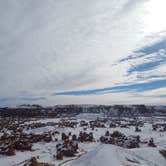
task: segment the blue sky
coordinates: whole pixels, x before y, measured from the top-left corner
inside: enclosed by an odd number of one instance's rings
[[[121,0],[117,1],[99,0],[84,1],[80,0],[75,1],[71,0],[60,0],[62,1],[50,0],[46,1],[42,0],[31,0],[24,2],[17,0],[13,1],[9,0],[0,0],[0,59],[0,106],[11,105],[15,105],[27,103],[36,103],[45,105],[66,104],[140,104],[165,104],[166,98],[166,23],[164,19],[166,16],[166,2],[162,0],[142,0],[138,1],[134,0]]]
[[[54,95],[77,95],[75,96],[80,95],[90,95],[94,94],[92,95],[103,93],[110,93],[127,92],[144,92],[150,90],[152,90],[160,88],[166,87],[166,79],[164,80],[160,80],[148,82],[142,83],[136,83],[127,85],[123,85],[119,86],[108,87],[101,89],[84,90],[80,91],[71,91],[61,92],[53,94]]]
[[[161,41],[157,43],[156,43],[151,46],[144,47],[144,48],[137,51],[136,52],[136,53],[140,53],[143,55],[139,56],[140,57],[144,57],[148,56],[149,61],[142,63],[132,67],[128,72],[131,73],[137,71],[144,71],[151,70],[161,65],[162,65],[166,64],[166,57],[165,53],[166,49],[166,41],[165,39]],[[152,57],[148,55],[158,53],[162,50],[163,51],[163,55],[159,55],[157,54],[155,58],[155,60],[153,56]],[[129,58],[132,59],[132,56]],[[134,57],[137,58],[138,58],[138,57]]]

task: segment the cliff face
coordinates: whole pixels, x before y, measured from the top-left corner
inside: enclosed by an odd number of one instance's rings
[[[62,106],[46,107],[39,106],[35,107],[30,105],[29,106],[23,107],[24,106],[12,108],[5,107],[7,108],[0,108],[0,116],[3,117],[42,117],[40,116],[49,117],[55,117],[63,115],[71,116],[76,115],[82,113],[102,113],[109,117],[128,117],[147,116],[166,116],[166,106],[155,106],[135,105],[115,105],[111,106],[101,105],[66,105]]]

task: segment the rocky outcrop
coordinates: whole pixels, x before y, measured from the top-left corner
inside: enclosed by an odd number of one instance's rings
[[[122,133],[118,131],[114,131],[114,132],[110,134],[108,130],[103,137],[102,135],[100,138],[100,140],[101,142],[107,144],[112,144],[126,148],[138,148],[139,146],[140,140],[139,136],[130,136],[128,137],[126,136]]]

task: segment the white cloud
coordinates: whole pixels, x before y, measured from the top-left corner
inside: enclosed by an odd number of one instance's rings
[[[161,0],[156,4],[155,0],[143,0],[139,1],[133,0],[121,0],[117,1],[113,0],[90,0],[60,0],[34,0],[25,1],[17,0],[0,0],[0,60],[0,80],[1,84],[0,89],[0,97],[17,97],[22,95],[21,91],[27,91],[35,96],[44,96],[48,98],[47,103],[51,103],[52,98],[60,103],[71,102],[81,103],[83,100],[89,102],[97,102],[98,100],[105,103],[106,97],[87,97],[83,98],[67,97],[50,97],[50,94],[57,91],[85,89],[92,89],[112,86],[118,84],[122,84],[128,82],[134,82],[136,78],[134,74],[127,77],[127,71],[131,64],[129,63],[114,65],[119,59],[124,58],[133,53],[133,51],[150,43],[149,38],[156,42],[165,36],[164,30],[165,26],[163,19],[166,13],[162,6],[166,3]],[[110,101],[118,100],[115,95],[109,94]],[[165,67],[162,69],[153,69],[160,74]],[[158,9],[156,18],[151,19],[155,14]],[[152,26],[160,23],[160,25],[152,28]]]
[[[166,88],[165,87],[163,88],[159,88],[154,90],[150,90],[143,93],[143,95],[147,96],[151,96],[154,97],[152,96],[156,97],[154,96],[166,95]]]

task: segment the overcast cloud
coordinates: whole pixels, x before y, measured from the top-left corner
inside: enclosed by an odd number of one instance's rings
[[[37,103],[45,105],[64,104],[113,104],[117,103],[128,104],[138,103],[153,104],[164,104],[166,100],[166,13],[165,8],[166,4],[165,0],[66,0],[0,0],[0,105],[15,105],[25,103]]]

